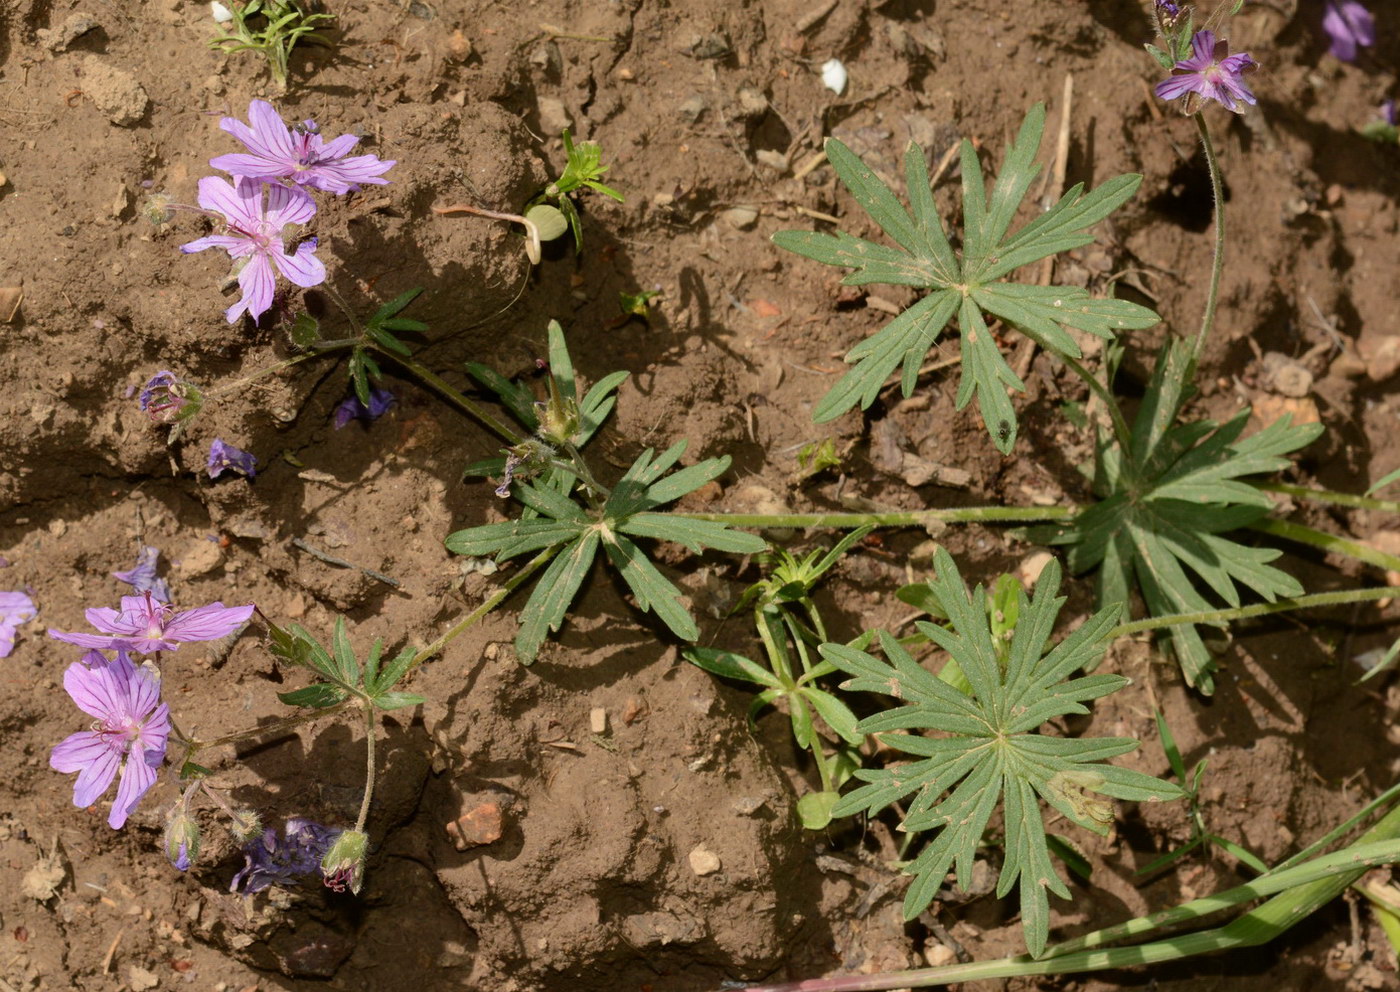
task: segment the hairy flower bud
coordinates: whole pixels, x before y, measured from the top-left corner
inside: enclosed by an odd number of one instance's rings
[[[186,809],[183,800],[170,810],[166,820],[164,839],[164,850],[167,857],[178,870],[185,871],[197,857],[200,848],[201,836],[199,825]]]
[[[256,811],[246,808],[239,808],[234,811],[234,816],[230,822],[229,829],[240,845],[245,845],[262,836],[263,830],[263,823],[260,816]]]
[[[338,837],[322,859],[321,868],[326,886],[338,892],[349,890],[352,894],[359,894],[363,879],[368,838],[364,832],[356,830],[347,830]]]

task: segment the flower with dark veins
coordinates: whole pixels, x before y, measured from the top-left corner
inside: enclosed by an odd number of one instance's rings
[[[172,600],[166,581],[157,576],[159,553],[157,548],[150,546],[144,546],[138,551],[136,564],[132,569],[112,573],[113,577],[132,586],[139,593],[150,592],[153,599],[161,603],[168,603]]]
[[[180,643],[217,640],[229,635],[252,616],[254,605],[226,607],[220,602],[178,613],[168,604],[156,602],[150,592],[140,596],[122,597],[120,611],[109,608],[90,608],[85,611],[86,618],[101,634],[48,630],[48,635],[56,640],[96,649],[114,649],[142,654],[177,649]]]
[[[50,766],[63,773],[79,772],[74,788],[74,805],[83,808],[93,805],[120,774],[120,780],[107,823],[119,830],[144,794],[154,783],[165,752],[170,723],[168,706],[160,701],[160,677],[153,669],[135,666],[124,651],[118,650],[115,660],[109,660],[98,651],[91,651],[65,671],[64,686],[78,708],[95,719],[92,729],[75,733],[52,748]]]
[[[301,878],[319,873],[322,860],[342,832],[299,817],[287,819],[280,838],[275,828],[268,828],[244,846],[245,867],[234,876],[229,891],[253,894],[274,885],[295,885]]]
[[[1352,62],[1357,57],[1358,47],[1369,47],[1375,44],[1374,16],[1357,0],[1327,0],[1322,25],[1323,29],[1330,39],[1329,53],[1341,61]]]
[[[397,163],[378,159],[374,154],[348,156],[360,139],[353,135],[343,135],[326,143],[314,121],[308,120],[289,128],[269,102],[254,99],[249,105],[249,125],[231,117],[223,118],[219,126],[247,146],[248,152],[222,155],[211,160],[209,165],[239,177],[266,180],[290,179],[294,183],[337,194],[355,191],[363,184],[388,184],[381,175]]]
[[[1228,54],[1228,43],[1224,40],[1217,41],[1212,30],[1200,30],[1192,38],[1192,57],[1176,62],[1170,78],[1157,84],[1155,94],[1166,101],[1193,94],[1203,99],[1214,99],[1233,112],[1243,112],[1239,102],[1252,105],[1256,103],[1256,98],[1244,82],[1243,75],[1258,68],[1258,63],[1247,53]],[[1195,112],[1188,99],[1187,113]]]
[[[0,591],[0,658],[6,657],[14,650],[16,630],[18,626],[34,618],[38,613],[33,601],[27,594],[17,591]]]
[[[397,401],[389,390],[375,388],[370,390],[370,401],[368,407],[354,394],[341,402],[335,409],[333,417],[333,425],[336,430],[340,430],[356,419],[366,423],[371,422],[384,414]]]
[[[318,242],[313,238],[305,240],[290,253],[284,247],[285,226],[307,224],[317,211],[314,202],[304,190],[280,185],[267,185],[255,180],[237,176],[235,186],[216,176],[199,180],[199,206],[224,217],[225,231],[180,246],[183,253],[199,252],[211,247],[225,249],[239,266],[238,281],[243,296],[225,312],[227,320],[232,324],[246,311],[255,321],[272,306],[276,272],[303,289],[321,284],[325,279],[325,266],[314,254]]]
[[[211,479],[217,478],[226,470],[236,471],[250,478],[255,477],[257,459],[250,453],[216,438],[212,443],[207,463],[207,472]]]

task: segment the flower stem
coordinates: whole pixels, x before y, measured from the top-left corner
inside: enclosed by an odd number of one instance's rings
[[[230,744],[247,739],[268,734],[280,733],[316,719],[333,714],[345,707],[346,701],[332,706],[309,711],[206,741],[180,736],[180,741],[188,750],[188,757],[208,748]]]
[[[318,286],[330,298],[346,317],[356,335],[357,340],[365,337],[364,327],[358,316],[343,297],[332,285],[328,280]]]
[[[1289,521],[1272,518],[1266,518],[1249,525],[1249,529],[1314,547],[1325,552],[1341,554],[1385,570],[1400,572],[1400,556],[1392,555],[1365,544]]]
[[[1185,614],[1173,614],[1122,624],[1112,629],[1107,636],[1111,639],[1131,634],[1186,624],[1212,624],[1297,610],[1381,600],[1400,597],[1400,591],[1393,587],[1379,587],[1319,593],[1236,608]]]
[[[1201,140],[1210,176],[1213,200],[1215,236],[1213,260],[1207,298],[1200,329],[1194,342],[1192,352],[1192,367],[1198,358],[1208,335],[1213,326],[1219,297],[1219,291],[1224,265],[1226,230],[1224,208],[1223,184],[1218,160],[1203,113],[1198,111],[1193,117]]]
[[[1111,390],[1078,361],[1058,350],[1053,353],[1082,379],[1102,402],[1109,414],[1120,449],[1124,453],[1123,468],[1136,467],[1129,454],[1132,450],[1132,435],[1117,399]]]
[[[1400,513],[1400,502],[1376,499],[1368,496],[1297,486],[1283,483],[1255,482],[1256,488],[1301,499],[1381,512]]]
[[[205,391],[205,397],[213,397],[239,389],[252,382],[306,361],[321,357],[338,351],[347,350],[360,343],[358,337],[315,343],[305,352],[262,368],[248,375]]]
[[[435,641],[418,651],[405,670],[405,676],[424,661],[438,654],[453,640],[479,621],[501,603],[519,586],[558,552],[564,545],[556,545],[542,551],[519,571],[504,583],[477,607]]]
[[[1029,523],[1067,520],[1078,510],[1070,504],[1044,507],[971,507],[910,511],[859,513],[819,513],[761,514],[676,512],[672,516],[761,529],[790,529],[816,527],[839,529],[854,529],[866,526],[883,527],[905,527],[944,523]]]
[[[494,433],[509,444],[513,445],[521,443],[522,439],[516,432],[496,418],[481,406],[475,403],[425,366],[411,358],[391,351],[372,341],[365,342],[365,346],[417,378],[425,385],[467,415]]]
[[[364,705],[367,739],[367,764],[365,789],[355,829],[356,831],[363,832],[367,820],[375,782],[376,727],[375,722],[375,706],[367,700]]]

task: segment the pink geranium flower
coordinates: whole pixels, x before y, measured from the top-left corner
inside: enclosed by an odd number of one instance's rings
[[[79,709],[95,719],[92,729],[71,735],[52,749],[50,766],[63,773],[79,772],[74,788],[74,805],[84,808],[92,805],[105,793],[120,772],[120,780],[107,823],[116,830],[122,827],[131,811],[156,780],[171,727],[168,706],[160,701],[160,677],[154,671],[134,665],[122,650],[112,662],[96,651],[89,651],[82,661],[70,665],[64,676],[65,688]]]
[[[223,118],[220,127],[232,134],[248,148],[248,152],[223,155],[210,160],[211,166],[238,176],[267,180],[289,179],[293,182],[337,194],[353,191],[363,184],[388,184],[382,176],[396,161],[382,161],[372,154],[347,157],[360,139],[353,135],[343,135],[325,143],[314,121],[308,120],[289,129],[269,102],[254,99],[249,106],[250,126],[234,118]]]
[[[310,196],[299,188],[264,184],[255,180],[236,177],[236,186],[216,176],[199,180],[199,205],[224,217],[227,232],[208,236],[181,246],[181,252],[194,253],[211,247],[224,249],[242,265],[237,279],[244,295],[225,312],[230,324],[246,311],[256,320],[272,306],[276,271],[298,286],[309,287],[323,283],[326,274],[323,263],[313,255],[318,242],[313,238],[302,242],[291,255],[284,248],[284,226],[306,224],[317,210]]]
[[[255,606],[226,607],[220,602],[178,613],[169,605],[157,601],[147,595],[122,597],[120,612],[110,608],[90,608],[84,612],[88,622],[104,633],[63,632],[51,629],[47,632],[51,638],[89,648],[125,650],[141,654],[176,649],[181,642],[217,640],[230,634],[251,616]]]
[[[20,591],[0,591],[0,657],[7,657],[12,651],[15,645],[16,627],[34,618],[38,614],[35,605],[29,596]]]
[[[1228,54],[1227,41],[1217,41],[1211,30],[1202,30],[1195,33],[1192,39],[1192,57],[1176,62],[1172,70],[1172,76],[1156,85],[1155,95],[1167,101],[1193,93],[1203,99],[1214,99],[1233,112],[1242,112],[1239,102],[1253,105],[1257,100],[1244,81],[1243,75],[1256,69],[1259,64],[1247,53]]]

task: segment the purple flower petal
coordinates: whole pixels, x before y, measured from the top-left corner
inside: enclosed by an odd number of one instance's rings
[[[61,773],[71,773],[80,771],[94,763],[110,751],[101,736],[91,731],[81,731],[71,735],[53,748],[50,757],[50,766]]]
[[[139,744],[134,744],[126,762],[122,766],[118,788],[107,822],[114,829],[120,829],[141,798],[155,783],[157,766],[153,767],[148,761],[148,752]]]
[[[325,281],[326,271],[323,263],[314,254],[318,244],[317,239],[311,239],[299,245],[294,256],[276,252],[271,257],[279,272],[293,284],[306,288],[318,285]]]
[[[298,188],[279,185],[269,185],[267,196],[266,222],[277,229],[289,224],[306,224],[316,213],[315,201],[305,191]]]
[[[266,253],[258,253],[249,259],[239,274],[238,280],[242,295],[238,302],[226,310],[228,323],[234,323],[245,310],[257,322],[261,315],[271,308],[274,296],[275,278]]]
[[[37,610],[30,596],[18,591],[0,592],[0,658],[8,656],[14,649],[16,630],[18,626],[34,618],[37,614]]]
[[[198,201],[201,207],[221,214],[229,221],[230,225],[245,231],[255,229],[261,218],[256,185],[241,179],[235,186],[220,177],[205,177],[198,181]]]
[[[255,606],[226,607],[219,601],[207,606],[194,609],[176,615],[165,628],[165,635],[172,640],[193,641],[215,640],[227,636],[250,618]]]

